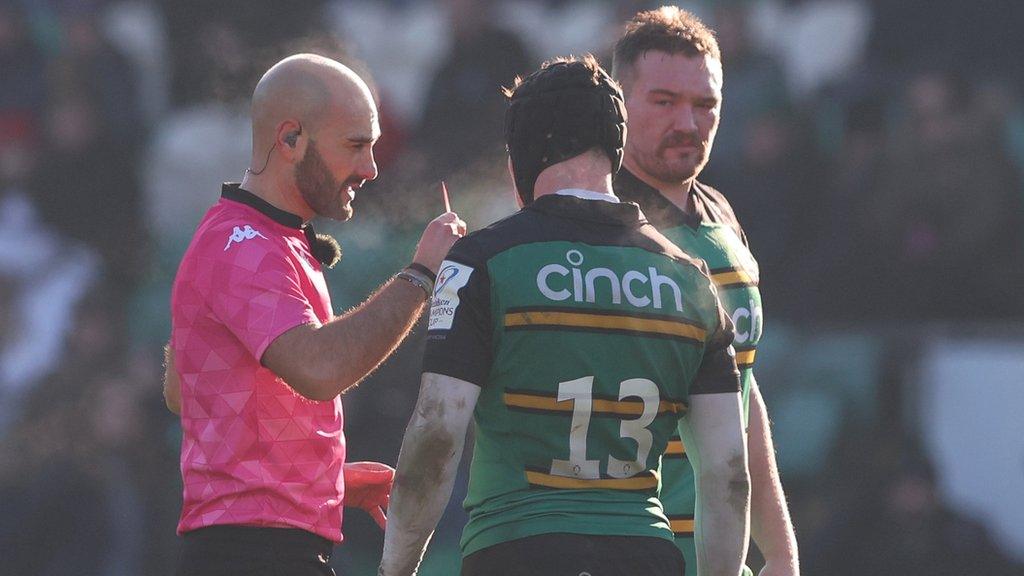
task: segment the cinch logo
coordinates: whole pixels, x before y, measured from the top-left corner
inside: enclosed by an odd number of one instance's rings
[[[735,343],[741,344],[758,339],[762,329],[762,307],[755,305],[754,299],[749,299],[749,308],[739,307],[732,312],[731,319],[733,323],[735,332]]]
[[[582,252],[574,249],[566,252],[566,260],[573,268],[568,268],[559,264],[550,264],[541,268],[536,277],[536,285],[543,296],[554,301],[562,301],[572,298],[577,302],[596,303],[596,289],[600,282],[606,282],[611,292],[611,303],[620,305],[624,296],[629,304],[639,308],[651,306],[656,309],[663,309],[663,291],[668,288],[670,298],[674,299],[674,308],[678,311],[683,311],[681,289],[671,278],[659,274],[656,268],[648,267],[647,274],[633,270],[628,271],[620,278],[616,272],[608,268],[599,267],[584,271],[579,268],[583,263],[584,259]]]
[[[235,226],[232,232],[224,249],[225,252],[233,243],[241,243],[242,241],[259,237],[266,239],[261,233],[255,230],[250,225],[246,225],[242,228]]]

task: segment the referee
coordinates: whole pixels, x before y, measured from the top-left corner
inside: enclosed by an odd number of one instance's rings
[[[368,507],[386,504],[391,470],[357,493],[346,495],[345,441],[340,393],[363,379],[400,344],[424,308],[440,261],[455,240],[465,234],[465,223],[450,211],[429,222],[410,264],[353,311],[334,317],[322,269],[333,265],[341,253],[332,238],[314,233],[308,222],[315,214],[342,221],[352,217],[352,201],[361,185],[377,175],[372,149],[380,134],[376,109],[367,85],[345,65],[320,56],[300,54],[276,63],[259,81],[252,99],[253,158],[241,184],[224,184],[220,200],[205,214],[179,267],[172,291],[172,326],[165,393],[170,409],[180,412],[183,434],[181,454],[184,500],[178,531],[185,539],[178,571],[180,576],[287,574],[291,576],[335,574],[329,565],[333,545],[342,540],[342,506],[346,498]]]

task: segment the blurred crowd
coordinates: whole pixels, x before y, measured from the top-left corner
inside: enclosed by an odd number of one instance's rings
[[[321,226],[339,237],[346,256],[327,276],[338,313],[352,305],[409,260],[422,225],[442,210],[436,184],[446,179],[455,208],[474,230],[515,210],[505,166],[500,88],[553,55],[593,52],[606,64],[622,22],[654,2],[565,0],[266,0],[0,0],[0,436],[0,572],[14,574],[168,575],[178,546],[173,532],[180,504],[177,422],[162,406],[160,350],[169,332],[169,292],[178,261],[200,217],[219,195],[220,182],[240,179],[250,159],[248,100],[259,74],[285,54],[310,50],[347,62],[371,82],[379,103],[383,135],[376,148],[381,177],[360,190],[353,222]],[[703,181],[722,190],[731,201],[758,257],[768,324],[876,326],[904,322],[1005,322],[1024,318],[1024,68],[1007,55],[1024,53],[1024,3],[1012,1],[890,0],[705,0],[679,3],[701,15],[719,34],[725,73],[722,124]],[[847,437],[826,477],[793,486],[794,512],[808,574],[847,573],[1019,574],[988,540],[984,527],[945,508],[935,493],[935,474],[895,412],[873,423],[879,459]],[[345,398],[351,457],[394,462],[415,395],[421,342],[415,337],[367,383]],[[353,513],[342,562],[359,572],[359,546],[380,552],[376,529]],[[458,533],[458,502],[443,533]]]

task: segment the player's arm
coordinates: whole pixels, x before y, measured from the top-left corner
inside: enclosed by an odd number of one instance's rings
[[[397,467],[397,474],[391,496],[381,564],[378,574],[386,576],[406,576],[415,573],[431,536],[449,500],[463,449],[466,433],[480,390],[478,386],[456,378],[428,372],[423,374],[420,392],[415,410],[405,433]]]
[[[264,351],[260,361],[300,394],[312,400],[330,400],[368,375],[395,350],[409,332],[423,309],[427,296],[422,289],[403,279],[395,277],[387,282],[366,301],[352,310],[322,325],[308,323],[293,328],[278,336]],[[465,233],[466,225],[451,211],[440,216],[428,225],[418,245],[414,261],[436,272],[441,260],[455,241]]]
[[[695,473],[697,499],[695,510],[695,537],[698,573],[702,576],[733,576],[739,574],[745,559],[749,534],[750,483],[748,472],[746,436],[743,426],[741,398],[739,392],[690,395],[689,415],[681,420],[679,428]]]
[[[702,360],[689,391],[689,409],[686,416],[680,420],[679,430],[694,471],[696,493],[694,534],[697,559],[697,572],[702,576],[735,576],[743,569],[750,532],[750,484],[746,435],[740,390],[740,376],[732,343],[734,339],[733,325],[718,299],[713,284],[708,280],[717,325],[706,342]]]
[[[798,547],[778,471],[767,411],[758,387],[754,381],[750,393],[750,412],[748,445],[751,482],[752,486],[751,503],[751,534],[766,561],[765,567],[760,572],[760,576],[799,576]]]
[[[174,362],[174,352],[169,342],[164,348],[164,367],[163,394],[166,406],[173,414],[181,415],[181,393],[180,380]]]

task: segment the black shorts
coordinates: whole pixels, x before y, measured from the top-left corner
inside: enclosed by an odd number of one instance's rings
[[[606,536],[554,533],[528,537],[498,544],[473,553],[463,559],[461,576],[679,576],[685,573],[685,564],[682,554],[672,541],[654,537]]]
[[[334,544],[326,539],[307,531],[296,529],[235,526],[213,526],[189,532],[184,535],[177,576],[336,576],[329,564]]]

